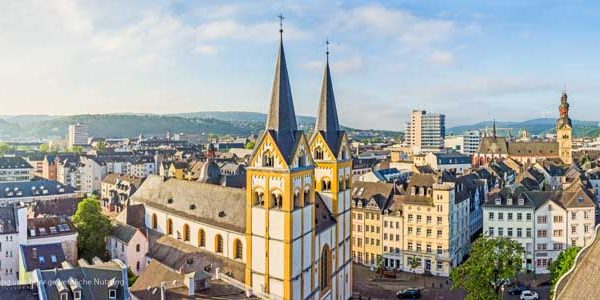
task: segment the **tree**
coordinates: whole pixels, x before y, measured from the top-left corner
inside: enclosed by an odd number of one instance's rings
[[[4,155],[7,152],[13,149],[12,148],[9,144],[8,144],[1,142],[0,143],[0,155]]]
[[[69,152],[75,153],[79,153],[78,154],[83,152],[83,147],[79,146],[72,146],[69,150]]]
[[[410,258],[409,257],[408,265],[409,263],[409,267],[412,272],[416,272],[415,269],[420,266],[420,264],[419,260],[415,257],[414,256]]]
[[[250,142],[246,143],[245,148],[246,149],[254,149],[255,145],[255,141],[248,141]]]
[[[97,150],[101,152],[106,150],[106,142],[101,140],[96,143],[96,148],[95,146],[96,150]]]
[[[467,291],[467,295],[466,299],[500,299],[500,288],[505,281],[515,277],[522,267],[522,258],[524,254],[524,250],[521,244],[508,238],[503,237],[493,238],[482,236],[475,241],[472,245],[470,256],[463,264],[451,270],[450,277],[452,281],[452,288],[462,288]]]
[[[579,251],[580,251],[580,247],[570,247],[563,251],[559,254],[556,260],[552,261],[548,267],[550,274],[551,294],[554,290],[554,286],[560,278],[563,275],[571,268]]]
[[[50,148],[48,144],[41,144],[39,148],[40,152],[45,153],[50,152]]]
[[[128,268],[128,283],[129,287],[133,286],[133,285],[138,278],[138,276],[133,273],[131,269],[132,268]]]
[[[89,260],[95,256],[102,258],[106,257],[105,245],[108,235],[110,234],[111,226],[109,219],[101,213],[101,209],[99,201],[95,198],[90,197],[85,199],[78,204],[77,209],[72,219],[78,233],[78,247],[80,256]]]

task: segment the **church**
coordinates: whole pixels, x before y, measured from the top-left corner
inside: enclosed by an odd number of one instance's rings
[[[171,264],[170,268],[184,270],[201,262],[219,268],[258,296],[273,299],[350,299],[352,294],[350,224],[352,163],[347,133],[340,129],[329,63],[329,50],[325,66],[314,132],[309,136],[298,129],[283,43],[283,30],[280,29],[280,40],[266,127],[259,137],[246,170],[246,190],[197,181],[195,182],[151,175],[132,197],[132,206],[142,206],[144,223],[152,235],[160,236],[159,240],[172,239],[172,248],[195,248],[189,251],[201,253],[192,260],[189,256]],[[162,254],[150,242],[150,258],[165,264],[176,260],[173,255]]]
[[[473,156],[472,163],[475,168],[494,160],[498,160],[509,157],[523,164],[535,163],[539,159],[550,159],[559,160],[566,165],[570,165],[573,163],[572,152],[572,123],[569,114],[569,108],[568,97],[565,91],[563,91],[559,108],[559,117],[556,123],[556,141],[549,142],[545,141],[515,142],[496,135],[496,131],[495,122],[493,128],[492,135],[483,137],[477,151]]]

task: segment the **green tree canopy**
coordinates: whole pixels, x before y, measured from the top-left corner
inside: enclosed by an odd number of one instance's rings
[[[472,245],[470,256],[463,264],[451,270],[450,277],[452,281],[452,288],[464,288],[467,292],[466,299],[476,299],[480,300],[491,299],[499,299],[499,294],[500,288],[504,280],[508,280],[514,278],[521,269],[524,250],[521,244],[508,238],[493,238],[482,236],[475,241]]]
[[[580,247],[570,247],[563,251],[558,255],[557,259],[551,262],[548,268],[550,272],[550,283],[552,287],[550,291],[553,291],[555,285],[562,275],[566,273],[572,266],[577,255],[580,250]]]
[[[0,155],[4,155],[4,154],[12,149],[12,147],[8,144],[1,142],[0,143]]]
[[[249,141],[245,146],[246,149],[254,149],[255,146],[255,142],[253,141]]]
[[[111,226],[109,219],[101,213],[101,207],[98,200],[94,198],[86,198],[78,204],[77,209],[72,219],[78,233],[78,244],[79,256],[89,260],[95,256],[102,258],[106,258],[105,245],[108,235],[110,234]]]

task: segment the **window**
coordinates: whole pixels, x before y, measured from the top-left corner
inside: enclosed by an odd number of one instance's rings
[[[553,236],[556,237],[562,237],[563,234],[563,230],[553,230]]]
[[[488,234],[490,237],[494,236],[494,227],[489,227],[488,230]]]
[[[443,234],[442,230],[437,230],[437,237],[440,238],[441,238]]]
[[[190,239],[190,228],[188,224],[184,224],[183,227],[183,241],[189,241]]]
[[[198,246],[201,247],[205,247],[206,243],[206,238],[205,233],[203,229],[199,229],[198,234]]]
[[[437,218],[437,224],[440,225],[441,225],[443,221],[442,222],[442,218],[443,217],[439,216]]]
[[[427,216],[426,219],[427,224],[430,224],[432,220],[432,217],[431,216]]]
[[[108,291],[109,295],[109,299],[116,299],[116,290],[112,289],[111,289]]]
[[[574,220],[576,219],[576,212],[572,212],[571,215],[571,219]]]
[[[589,213],[588,211],[584,211],[584,219],[589,219],[590,214]]]
[[[508,237],[512,237],[513,235],[513,229],[514,228],[511,227],[507,228],[507,235]]]
[[[540,224],[546,224],[547,222],[547,216],[538,216],[537,219],[537,223]]]
[[[421,215],[417,215],[417,219],[416,217],[417,221],[417,223],[420,223],[422,219],[422,216]]]
[[[563,250],[564,247],[562,243],[554,243],[553,246],[553,250]]]
[[[75,291],[74,294],[74,300],[80,300],[81,298],[81,291]]]
[[[321,254],[320,263],[319,273],[320,285],[321,291],[328,290],[331,286],[331,252],[327,244],[323,249]],[[373,262],[373,256],[372,259]]]
[[[590,228],[590,225],[586,224],[585,226],[584,224],[584,233],[588,233]]]
[[[318,160],[322,160],[324,158],[323,151],[321,147],[317,147],[315,150],[315,153],[314,158]]]
[[[157,215],[153,213],[151,218],[152,228],[153,229],[157,230]]]
[[[532,236],[532,230],[531,228],[527,228],[526,231],[526,237],[528,237],[528,238]]]
[[[517,221],[522,221],[522,213],[517,213]]]
[[[498,220],[503,220],[504,219],[503,214],[504,213],[500,212],[498,214]]]
[[[571,225],[571,232],[572,234],[576,234],[577,228],[574,224],[572,227]]]
[[[554,222],[557,223],[561,223],[563,221],[563,217],[561,216],[554,216],[553,219]]]
[[[136,270],[139,271],[140,271],[140,264],[139,260],[136,264]]]
[[[173,233],[173,223],[171,219],[169,218],[168,217],[166,226],[167,228],[167,235],[172,235]]]
[[[517,228],[517,237],[522,237],[522,229],[521,228]]]
[[[547,237],[547,230],[538,230],[537,233],[537,237]]]
[[[273,167],[274,165],[274,156],[268,151],[266,151],[263,155],[262,166],[265,167]]]
[[[532,216],[531,213],[527,213],[526,215],[526,219],[527,221],[531,221]]]
[[[215,237],[215,252],[218,253],[223,253],[223,237],[222,239],[221,235],[217,234]]]
[[[140,252],[141,247],[140,244],[136,244],[136,252]]]
[[[413,250],[413,244],[410,240],[407,245],[408,250],[411,251]]]
[[[498,230],[498,236],[501,237],[503,236],[503,229],[504,229],[503,227],[499,227]]]
[[[513,213],[507,213],[507,218],[509,221],[513,219]]]
[[[243,255],[243,247],[241,242],[239,239],[235,239],[234,242],[234,250],[235,248],[234,258],[238,259],[242,259]]]
[[[489,215],[488,213],[489,217],[488,216],[489,220],[494,220],[494,212],[489,212]]]
[[[428,228],[426,232],[426,236],[429,237],[433,236],[432,235],[432,229],[430,229]]]
[[[431,253],[432,252],[432,248],[431,244],[427,244],[426,247],[426,251],[427,253]]]
[[[543,251],[547,250],[547,244],[543,243],[539,243],[541,244],[537,244],[537,250],[539,251]]]
[[[413,220],[413,215],[412,214],[408,214],[408,222],[412,222]]]

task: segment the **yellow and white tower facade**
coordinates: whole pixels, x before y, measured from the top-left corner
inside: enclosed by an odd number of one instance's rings
[[[556,128],[557,134],[557,139],[559,150],[559,156],[564,164],[571,165],[573,161],[572,154],[572,124],[571,120],[569,116],[569,108],[570,106],[567,100],[568,96],[564,90],[561,97],[561,103],[559,109],[560,116],[557,122]]]
[[[246,232],[247,254],[245,282],[247,286],[261,296],[262,292],[271,299],[347,299],[351,297],[350,229],[349,194],[351,165],[345,134],[338,130],[339,144],[335,152],[327,146],[327,139],[317,132],[310,143],[303,131],[298,131],[283,44],[280,40],[266,128],[258,140],[247,169]],[[317,161],[313,160],[313,153],[318,147],[328,154]],[[337,181],[338,176],[345,179],[342,189]],[[328,179],[328,184],[318,182]],[[314,150],[310,145],[314,142]]]

